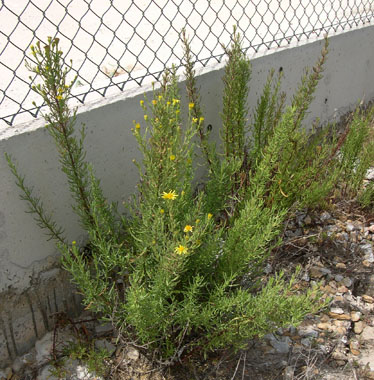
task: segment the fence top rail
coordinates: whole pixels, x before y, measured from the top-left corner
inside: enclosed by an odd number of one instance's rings
[[[11,126],[40,116],[44,106],[30,88],[37,80],[25,68],[25,59],[32,63],[33,58],[30,54],[30,46],[38,41],[46,44],[47,36],[58,37],[68,65],[72,62],[72,75],[78,76],[72,95],[72,104],[83,104],[99,98],[117,94],[133,85],[141,86],[145,80],[158,80],[164,70],[174,64],[178,67],[182,65],[183,50],[180,40],[181,29],[185,27],[194,53],[197,67],[221,61],[223,56],[222,44],[228,45],[234,24],[243,37],[243,47],[248,53],[287,45],[293,42],[321,36],[327,33],[340,32],[372,23],[374,19],[374,5],[371,0],[253,0],[228,0],[133,0],[129,2],[114,0],[3,0],[0,7],[0,127]]]

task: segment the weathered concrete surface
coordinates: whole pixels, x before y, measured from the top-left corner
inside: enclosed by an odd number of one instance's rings
[[[27,205],[19,200],[19,192],[3,156],[4,152],[11,153],[18,162],[20,172],[27,175],[27,182],[43,200],[46,209],[53,211],[55,220],[65,228],[67,239],[83,242],[85,237],[70,206],[71,202],[65,178],[59,169],[55,148],[41,120],[4,130],[0,134],[0,306],[2,325],[1,334],[7,333],[6,338],[0,337],[0,364],[4,364],[1,359],[14,355],[16,350],[21,353],[44,331],[52,326],[47,323],[49,311],[55,312],[53,289],[56,288],[56,301],[60,311],[66,299],[69,308],[74,308],[67,279],[59,274],[53,286],[43,280],[37,285],[40,280],[40,274],[55,267],[58,253],[52,241],[48,242],[30,215],[25,214]],[[124,201],[134,192],[138,177],[136,167],[131,163],[132,158],[141,159],[130,130],[133,126],[132,120],[144,120],[139,101],[147,91],[149,97],[151,85],[82,107],[79,111],[78,124],[85,123],[87,130],[87,159],[93,163],[97,174],[101,179],[104,192],[110,200]],[[323,121],[338,119],[340,115],[355,107],[359,99],[369,100],[374,98],[374,25],[331,37],[329,54],[323,79],[319,84],[315,100],[310,110],[309,121],[318,116]],[[255,106],[271,67],[284,72],[283,88],[290,97],[299,81],[305,67],[315,63],[323,44],[321,40],[311,43],[291,46],[287,49],[268,51],[252,57],[252,69],[251,91],[247,102],[252,110]],[[202,70],[198,78],[206,122],[213,126],[213,136],[217,137],[220,123],[219,115],[222,99],[222,64]],[[47,305],[52,302],[50,309],[40,308],[40,304]]]
[[[46,332],[53,329],[56,313],[62,312],[71,317],[77,316],[82,311],[81,298],[70,284],[70,280],[66,272],[56,267],[38,273],[33,279],[32,285],[20,293],[14,290],[5,291],[0,294],[0,368],[7,366],[19,355],[23,354],[33,346],[36,340],[41,338]]]

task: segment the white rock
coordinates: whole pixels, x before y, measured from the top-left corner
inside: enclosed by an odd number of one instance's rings
[[[140,354],[138,350],[132,347],[128,347],[126,354],[126,357],[130,360],[137,361],[140,355]]]
[[[348,288],[352,286],[353,282],[351,278],[347,277],[346,276],[343,280],[343,284]]]
[[[374,261],[374,256],[372,244],[368,243],[367,244],[361,245],[360,246],[360,247],[363,252],[365,256],[365,259],[371,263],[373,263]]]
[[[334,307],[333,309],[332,307],[330,311],[335,314],[344,314],[344,310],[342,308],[338,307]]]
[[[368,326],[366,326],[362,332],[361,334],[361,338],[366,341],[369,340],[374,340],[374,327]]]

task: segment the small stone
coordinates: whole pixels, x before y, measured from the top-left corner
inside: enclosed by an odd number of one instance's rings
[[[286,354],[289,352],[290,346],[290,345],[292,342],[290,338],[286,336],[287,337],[281,337],[277,338],[272,334],[270,334],[270,338],[269,341],[270,345],[274,348],[276,352],[282,354]]]
[[[344,361],[344,362],[348,360],[347,356],[343,353],[339,351],[334,351],[332,354],[332,358],[339,361]]]
[[[360,247],[364,254],[366,260],[372,263],[374,262],[374,257],[373,248],[371,243],[366,243],[368,244],[360,245]]]
[[[335,308],[331,308],[330,312],[336,314],[343,314],[344,312],[344,310],[342,308],[336,307]]]
[[[350,315],[346,314],[340,314],[332,312],[329,312],[329,316],[335,319],[342,320],[349,320],[351,319]]]
[[[314,328],[313,326],[309,325],[310,326],[300,327],[299,326],[298,332],[300,336],[305,337],[317,338],[319,334],[318,333]]]
[[[328,220],[331,219],[331,215],[327,212],[326,211],[324,212],[320,215],[320,219],[323,223],[324,222]]]
[[[310,277],[308,273],[306,272],[305,272],[302,277],[302,280],[308,282],[310,281]]]
[[[304,338],[302,339],[301,339],[300,343],[305,347],[310,347],[311,345],[311,338]]]
[[[361,312],[353,311],[351,313],[351,320],[354,322],[356,322],[360,320],[361,316]]]
[[[134,361],[138,360],[140,355],[139,351],[132,347],[130,347],[127,349],[126,356],[129,360],[133,360]]]
[[[342,285],[343,286],[338,287],[337,292],[339,293],[343,293],[343,294],[348,292],[348,288],[346,286]]]
[[[337,327],[335,330],[335,331],[338,335],[343,336],[345,335],[347,331],[346,328],[342,327]]]
[[[365,326],[365,323],[362,321],[357,321],[359,322],[355,322],[354,327],[354,332],[357,334],[361,334]]]
[[[346,362],[347,361],[341,360],[337,360],[336,359],[335,364],[340,367],[345,366]],[[330,380],[332,380],[331,378]]]
[[[334,281],[341,282],[344,278],[345,277],[339,274],[338,274],[336,275],[335,275],[334,279],[336,280]]]
[[[336,268],[341,269],[346,269],[346,264],[345,264],[341,262],[340,262],[336,264]]]
[[[324,292],[325,292],[329,294],[336,294],[337,290],[333,288],[329,285],[326,285],[324,288]]]
[[[370,267],[371,265],[370,261],[366,260],[363,260],[362,264],[366,267]]]
[[[312,220],[310,216],[308,215],[307,215],[304,220],[304,224],[306,225],[310,225],[312,222]]]
[[[372,233],[374,233],[374,224],[368,227],[367,228],[368,231]]]
[[[349,347],[350,345],[350,350],[353,355],[358,356],[360,354],[359,347],[359,343],[357,342],[351,341]]]
[[[326,322],[322,322],[322,323],[317,324],[317,328],[323,330],[329,330],[331,329],[331,325],[330,324]]]
[[[374,327],[368,326],[366,326],[363,330],[361,334],[361,338],[366,341],[370,340],[374,340]]]
[[[368,295],[363,295],[362,298],[364,301],[371,304],[372,303],[374,303],[374,298]]]
[[[352,286],[353,282],[352,279],[348,278],[350,277],[345,277],[343,280],[343,284],[348,288]]]
[[[347,223],[346,226],[346,231],[351,232],[355,230],[355,227],[353,223]]]
[[[324,276],[324,274],[320,269],[322,268],[312,267],[310,270],[310,276],[313,278],[318,278],[318,279]]]

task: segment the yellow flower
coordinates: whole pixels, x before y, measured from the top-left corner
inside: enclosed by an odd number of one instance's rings
[[[168,100],[166,104],[169,105],[172,103],[169,101]]]
[[[72,245],[75,245],[76,243],[76,241],[72,241]]]
[[[144,100],[140,100],[140,105],[143,106],[144,104]]]
[[[135,127],[137,130],[140,129],[140,123],[136,123],[136,126]]]
[[[194,103],[189,103],[189,109],[192,109],[194,107]]]
[[[154,98],[154,100],[152,100],[152,104],[155,105],[157,104],[157,102]]]
[[[144,115],[144,120],[147,121],[148,119],[148,115]]]
[[[62,88],[58,88],[58,91],[60,94],[64,92],[64,89]]]
[[[179,245],[179,246],[175,248],[175,253],[180,254],[178,255],[186,254],[188,250],[187,247],[183,246],[184,245]]]
[[[192,121],[195,123],[197,123],[198,119],[196,118],[192,118]]]
[[[176,157],[176,156],[172,154],[173,155],[169,155],[171,156],[169,157],[171,161],[174,161]]]
[[[165,210],[164,212],[164,209],[160,209],[160,213],[163,214],[164,214]]]
[[[175,105],[181,102],[180,101],[179,99],[174,99],[172,100],[173,104],[174,105]]]
[[[208,220],[212,218],[213,215],[210,213],[208,213],[207,218],[208,216]]]
[[[60,95],[59,94],[56,98],[59,100],[62,100],[63,97]]]
[[[200,117],[199,121],[200,123],[204,121],[204,117]]]
[[[164,199],[171,200],[175,200],[177,197],[178,196],[174,190],[167,192],[163,192],[162,197]]]
[[[162,95],[159,95],[158,98],[160,101],[162,99]]]
[[[185,233],[192,232],[193,228],[194,227],[190,225],[186,225],[184,228],[184,231]]]

